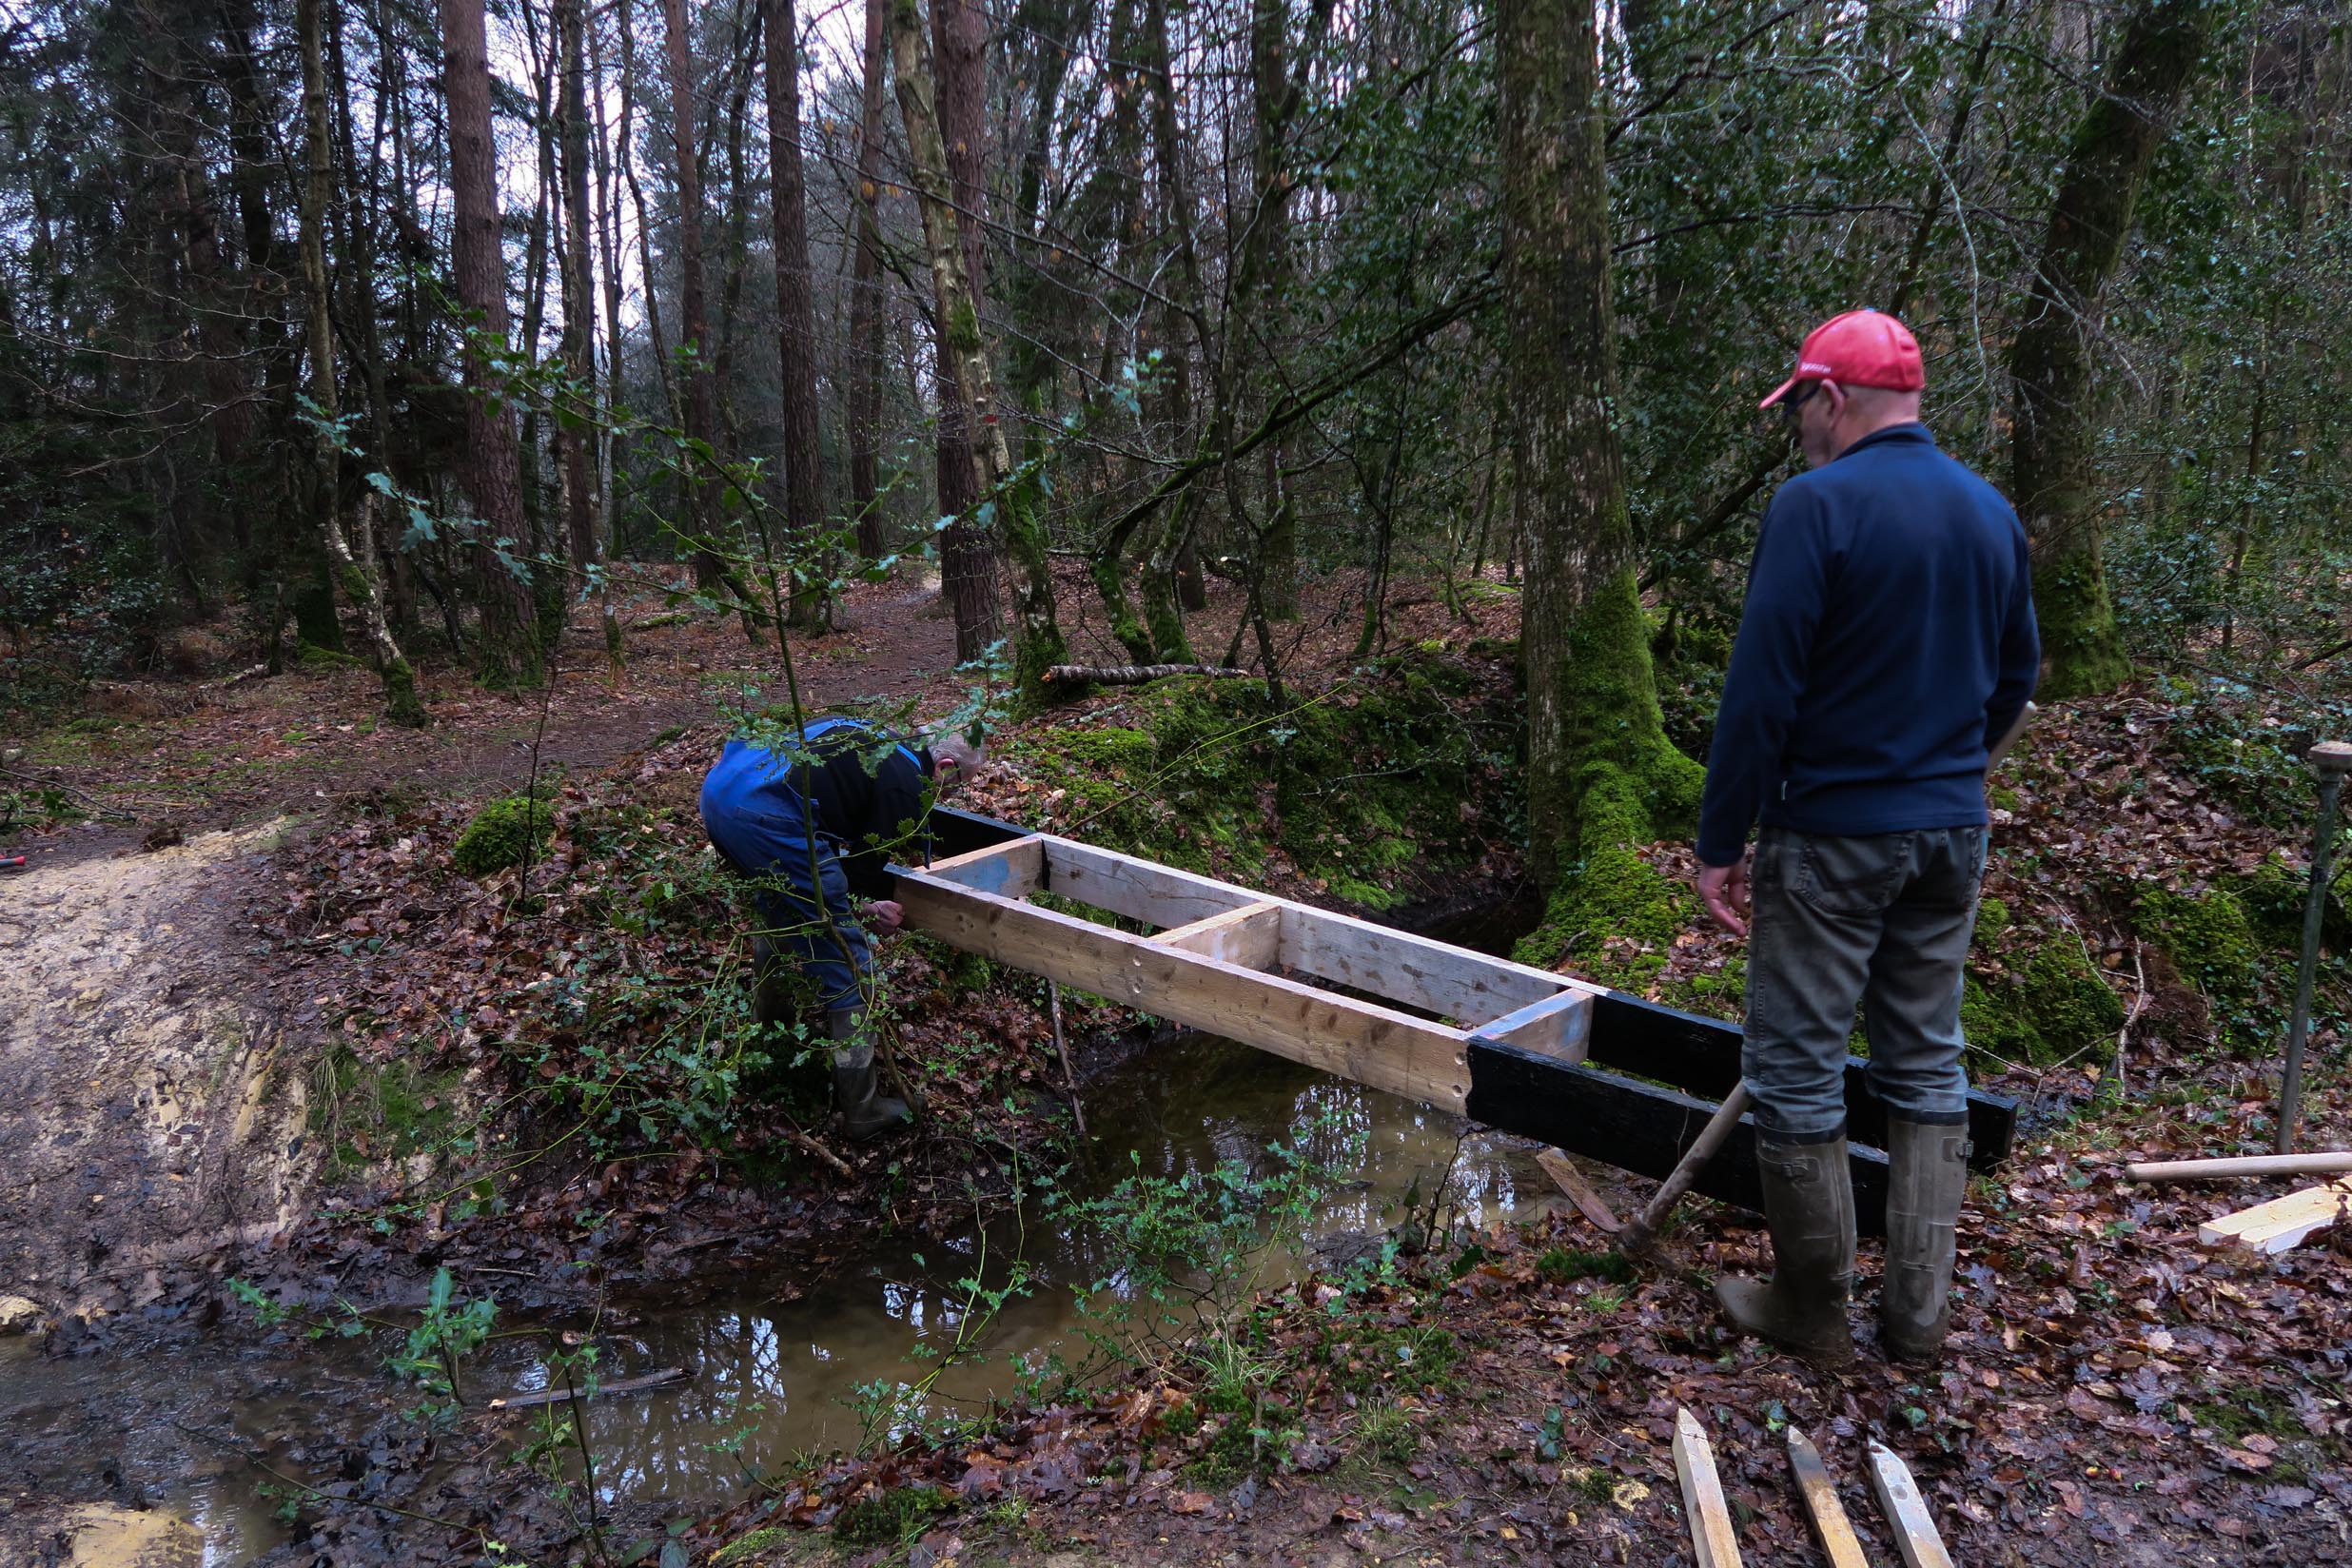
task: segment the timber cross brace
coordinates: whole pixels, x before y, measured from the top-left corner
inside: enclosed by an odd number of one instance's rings
[[[990,818],[941,808],[930,817],[938,860],[923,870],[892,867],[907,924],[952,946],[1177,1022],[1655,1179],[1666,1177],[1739,1079],[1741,1032],[1736,1027],[1649,1003],[1629,994],[1048,833],[1033,833]],[[1884,1108],[1867,1086],[1862,1059],[1849,1057],[1846,1083],[1852,1168],[1859,1229],[1883,1234],[1887,1176]],[[1762,1209],[1753,1118],[1744,1118],[1694,1189],[1755,1212]],[[1968,1100],[1972,1168],[1989,1169],[2010,1150],[2016,1102],[1974,1089]],[[1040,892],[1151,928],[1143,935],[1030,902]]]

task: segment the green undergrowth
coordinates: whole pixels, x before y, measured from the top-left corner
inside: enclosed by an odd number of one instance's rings
[[[1017,735],[1008,748],[1035,786],[1052,830],[1197,872],[1250,883],[1291,870],[1322,892],[1367,910],[1393,910],[1426,890],[1432,875],[1474,867],[1489,841],[1510,842],[1519,814],[1515,700],[1507,670],[1455,655],[1419,651],[1365,666],[1323,692],[1294,691],[1279,709],[1260,682],[1173,677],[1136,689],[1080,726],[1058,726]]]
[[[458,1071],[429,1072],[402,1058],[377,1063],[362,1059],[342,1040],[330,1042],[313,1070],[307,1115],[308,1136],[325,1146],[324,1168],[330,1178],[439,1150],[445,1145],[458,1120],[457,1102],[462,1075]]]
[[[2102,976],[2078,935],[2068,931],[2019,930],[2006,901],[1988,896],[1979,906],[1973,950],[1979,960],[1979,970],[1970,977],[1962,1003],[1962,1027],[1972,1051],[1991,1067],[2010,1062],[2044,1067],[2068,1061],[2102,1066],[2113,1057],[2117,1034],[2125,1020],[2124,1003]],[[2013,954],[2014,968],[2002,961]]]

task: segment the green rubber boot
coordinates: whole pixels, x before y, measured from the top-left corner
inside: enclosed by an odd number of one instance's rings
[[[864,1014],[862,1009],[847,1009],[827,1013],[828,1034],[840,1044],[832,1055],[836,1101],[844,1118],[845,1131],[853,1141],[864,1141],[909,1123],[912,1118],[906,1103],[879,1093],[872,1043],[856,1039]]]
[[[1769,1283],[1736,1277],[1720,1280],[1715,1286],[1720,1305],[1737,1327],[1785,1347],[1816,1365],[1834,1370],[1852,1360],[1852,1333],[1845,1312],[1853,1275],[1855,1226],[1846,1140],[1842,1137],[1804,1146],[1758,1140],[1757,1156],[1774,1257],[1774,1271]]]
[[[1965,1127],[1923,1124],[1889,1117],[1890,1181],[1881,1305],[1881,1343],[1891,1360],[1930,1362],[1939,1357],[1950,1323],[1950,1290],[1956,1260],[1956,1220],[1965,1192],[1970,1147]]]

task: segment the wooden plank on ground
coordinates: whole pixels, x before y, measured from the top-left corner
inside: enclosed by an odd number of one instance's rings
[[[923,820],[935,859],[955,856],[970,851],[1030,836],[1031,830],[979,813],[945,806],[934,806]]]
[[[1546,1148],[1537,1154],[1538,1164],[1588,1220],[1604,1232],[1615,1233],[1621,1229],[1622,1224],[1568,1156],[1556,1149]]]
[[[974,850],[938,861],[924,869],[931,874],[982,891],[1011,898],[1023,898],[1038,889],[1046,872],[1043,838],[1036,834],[1020,839]]]
[[[1663,1182],[1719,1107],[1714,1104],[1587,1065],[1565,1064],[1523,1049],[1470,1037],[1467,1042],[1470,1070],[1467,1114],[1490,1126]],[[1698,1172],[1691,1189],[1760,1214],[1763,1210],[1753,1119],[1745,1117],[1731,1132],[1721,1151]],[[1867,1235],[1883,1235],[1889,1166],[1883,1151],[1851,1145],[1849,1154],[1858,1230]]]
[[[1214,915],[1266,901],[1264,894],[1133,856],[1047,834],[1043,839],[1048,865],[1046,887],[1051,892],[1163,929],[1182,927]]]
[[[922,872],[901,870],[897,892],[909,924],[950,944],[1176,1022],[1262,1049],[1369,1086],[1460,1111],[1470,1085],[1462,1033],[1384,1008],[1336,995],[1282,976],[1260,973],[1046,909],[970,890]]]
[[[2352,1179],[2303,1189],[2219,1218],[2200,1227],[2198,1240],[2205,1245],[2243,1245],[2266,1255],[2287,1251],[2320,1231],[2330,1228],[2352,1214]]]
[[[1719,1102],[1741,1078],[1742,1032],[1738,1026],[1656,1004],[1621,991],[1609,990],[1597,995],[1586,1059],[1595,1064],[1661,1081],[1698,1098]],[[2006,1159],[2013,1143],[2016,1102],[2009,1097],[1971,1088],[1968,1098],[1971,1169],[1989,1170]],[[1886,1110],[1868,1082],[1866,1060],[1849,1055],[1846,1068],[1846,1098],[1850,1141],[1883,1148],[1886,1136]]]
[[[1472,1029],[1474,1035],[1538,1050],[1564,1061],[1583,1061],[1594,1004],[1592,993],[1579,990],[1569,990],[1538,1001]]]
[[[1802,1498],[1831,1568],[1868,1568],[1866,1558],[1817,1449],[1802,1431],[1791,1425],[1786,1435],[1789,1459]]]
[[[1952,1568],[1951,1560],[1934,1525],[1924,1498],[1903,1460],[1874,1439],[1868,1444],[1868,1465],[1872,1487],[1891,1528],[1906,1568]]]
[[[1281,925],[1287,911],[1281,902],[1267,901],[1208,917],[1186,926],[1164,931],[1149,938],[1157,945],[1173,947],[1246,969],[1261,970],[1273,968],[1278,961]]]
[[[1739,1568],[1741,1558],[1709,1441],[1697,1420],[1687,1408],[1678,1408],[1673,1451],[1697,1568]]]

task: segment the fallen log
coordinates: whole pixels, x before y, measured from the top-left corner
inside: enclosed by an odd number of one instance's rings
[[[1107,666],[1058,665],[1049,667],[1043,676],[1049,683],[1090,683],[1107,685],[1138,684],[1174,676],[1250,678],[1253,672],[1239,668],[1195,664],[1147,664]]]
[[[2290,1154],[2134,1163],[2127,1166],[2127,1176],[2132,1181],[2146,1183],[2211,1179],[2264,1177],[2282,1175],[2329,1175],[2352,1172],[2352,1151]]]
[[[681,1368],[666,1367],[637,1377],[601,1382],[592,1395],[581,1391],[580,1399],[615,1397],[643,1392],[683,1380],[688,1374]],[[491,1400],[486,1408],[496,1412],[506,1412],[566,1402],[574,1397],[574,1390],[562,1386]]]

